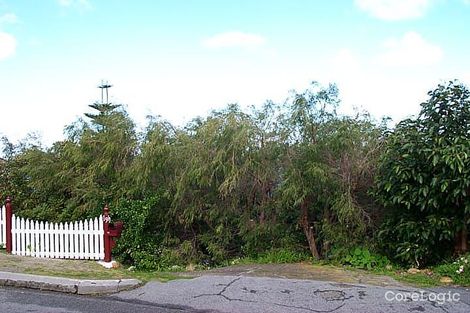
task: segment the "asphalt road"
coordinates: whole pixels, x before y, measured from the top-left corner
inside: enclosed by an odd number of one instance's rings
[[[237,276],[202,276],[197,278],[188,280],[176,280],[165,283],[151,282],[140,288],[117,294],[111,297],[122,300],[130,299],[163,304],[184,305],[197,309],[231,313],[258,313],[267,312],[272,313],[347,312],[432,312],[447,313],[470,312],[470,290],[463,288],[422,289],[402,286],[390,286],[384,287],[356,284],[349,284],[308,280]]]
[[[80,296],[55,292],[48,292],[31,289],[24,289],[6,288],[0,287],[0,313],[76,313],[80,312],[93,313],[104,313],[108,312],[117,313],[187,313],[204,312],[181,306],[161,305],[154,303],[130,300],[121,300],[116,298]]]
[[[144,313],[148,312],[183,313],[203,312],[222,313],[248,313],[333,312],[337,313],[346,312],[432,312],[447,313],[470,312],[470,290],[463,288],[422,289],[402,286],[381,287],[368,285],[339,283],[308,280],[237,276],[202,276],[197,278],[176,280],[165,283],[151,282],[140,288],[107,296],[95,297],[80,296],[26,289],[0,288],[0,313],[43,312],[51,313],[66,312],[121,312]]]

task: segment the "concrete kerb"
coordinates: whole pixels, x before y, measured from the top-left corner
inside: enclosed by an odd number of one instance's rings
[[[142,282],[136,279],[95,280],[85,280],[56,277],[45,276],[6,272],[0,272],[0,286],[5,286],[35,289],[68,293],[86,295],[106,294],[115,293],[120,291],[132,289],[142,285]]]

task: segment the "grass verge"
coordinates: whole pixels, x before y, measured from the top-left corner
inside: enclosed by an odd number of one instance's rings
[[[126,268],[121,266],[117,268],[107,269],[102,266],[95,261],[83,260],[74,260],[54,259],[38,258],[26,256],[19,256],[8,254],[0,250],[0,271],[40,275],[81,279],[116,279],[135,278],[145,282],[155,280],[164,282],[175,279],[181,278],[172,273],[152,271],[131,271]]]

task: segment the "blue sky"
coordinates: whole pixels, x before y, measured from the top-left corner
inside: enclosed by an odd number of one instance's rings
[[[283,102],[290,89],[304,90],[313,79],[324,84],[338,83],[342,100],[340,111],[348,113],[355,107],[369,111],[374,117],[389,116],[396,121],[418,112],[420,102],[426,99],[426,92],[445,80],[457,78],[470,85],[470,0],[345,0],[329,1],[311,0],[269,1],[139,0],[0,0],[0,133],[15,141],[34,131],[40,134],[47,145],[62,138],[63,127],[89,111],[88,105],[99,98],[98,83],[104,79],[115,85],[110,89],[112,102],[125,104],[132,118],[143,126],[146,114],[160,115],[179,125],[198,115],[205,115],[211,110],[235,102],[243,106],[260,105],[267,99]]]

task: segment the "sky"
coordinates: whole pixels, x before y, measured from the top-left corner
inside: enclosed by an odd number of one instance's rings
[[[45,146],[64,138],[63,128],[92,110],[87,106],[100,99],[99,83],[104,80],[112,84],[110,99],[113,103],[124,104],[131,117],[140,126],[144,126],[148,115],[159,115],[177,125],[182,125],[196,116],[203,116],[230,103],[238,103],[243,108],[262,105],[267,99],[282,103],[287,98],[289,90],[305,90],[313,80],[322,84],[337,83],[342,101],[338,111],[347,114],[363,109],[378,119],[386,115],[396,121],[418,114],[421,102],[427,100],[427,92],[446,80],[457,79],[470,86],[470,0],[256,0],[221,1],[217,0],[0,0],[0,134],[15,142],[33,132],[40,135]]]

